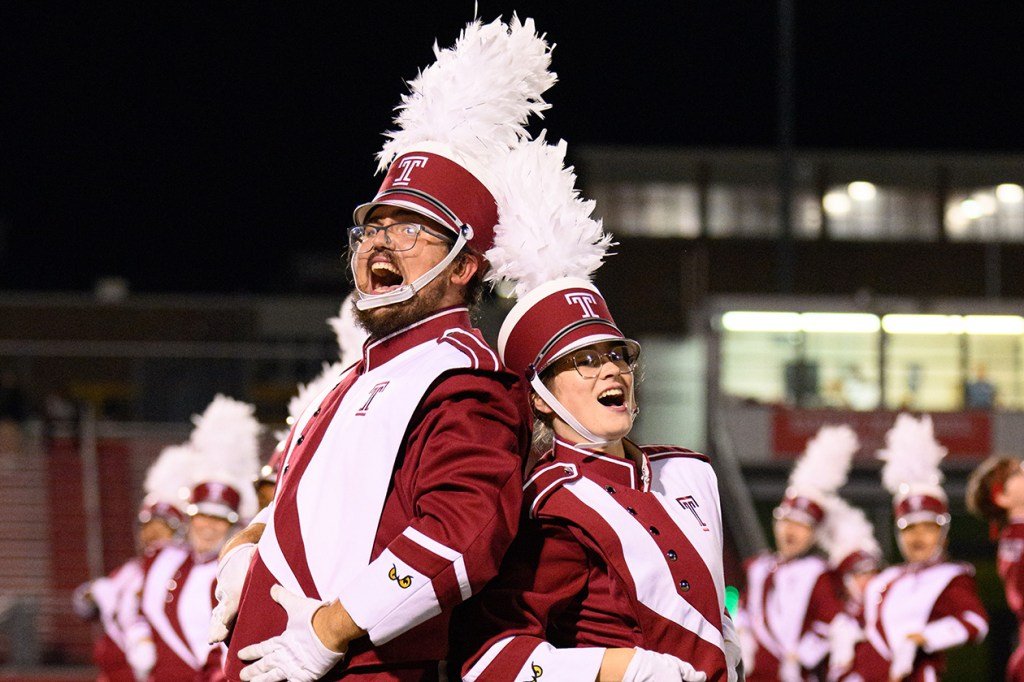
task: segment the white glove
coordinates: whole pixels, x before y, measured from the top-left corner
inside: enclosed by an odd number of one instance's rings
[[[803,673],[799,661],[794,658],[788,657],[781,662],[779,670],[779,678],[780,682],[802,682],[803,678]]]
[[[125,653],[126,659],[133,672],[135,679],[141,682],[147,680],[156,662],[156,646],[152,640],[149,628],[143,621],[130,627],[126,633],[126,649]]]
[[[739,644],[727,638],[724,642],[724,650],[726,661],[728,677],[726,682],[739,682],[739,670],[743,663],[743,653]]]
[[[256,543],[243,543],[231,549],[218,563],[217,576],[217,584],[214,595],[218,602],[212,613],[209,628],[209,642],[212,644],[224,641],[227,637],[237,614],[241,593],[247,573],[256,549]]]
[[[890,679],[901,680],[905,678],[912,672],[917,651],[917,644],[908,638],[894,646],[893,653],[893,657],[889,672]]]
[[[832,622],[829,629],[829,663],[830,675],[836,676],[849,670],[853,663],[855,654],[855,648],[858,642],[864,639],[863,631],[854,619],[844,614],[840,614]]]
[[[754,670],[757,650],[758,650],[758,643],[754,635],[749,629],[743,628],[738,628],[737,633],[742,654],[742,658],[745,674],[749,675]]]
[[[311,682],[319,679],[344,658],[344,652],[334,652],[323,644],[313,629],[312,620],[317,610],[328,603],[293,594],[280,585],[274,585],[270,592],[272,598],[286,610],[288,617],[287,627],[282,634],[244,648],[237,654],[241,660],[255,662],[242,669],[240,676],[242,681],[265,682]]]
[[[668,654],[662,654],[637,647],[636,652],[624,673],[622,682],[705,682],[707,678],[706,674],[695,670],[692,665]]]

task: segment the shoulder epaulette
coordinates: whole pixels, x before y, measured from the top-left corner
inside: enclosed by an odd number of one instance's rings
[[[580,474],[575,464],[556,461],[552,463],[541,462],[533,471],[524,484],[524,503],[528,505],[530,518],[535,518],[538,511],[552,494],[567,482],[580,478]]]

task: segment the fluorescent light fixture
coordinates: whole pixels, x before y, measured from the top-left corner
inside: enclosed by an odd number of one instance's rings
[[[877,189],[874,184],[866,181],[853,181],[847,187],[847,191],[850,197],[857,201],[870,201],[876,198],[877,193]]]
[[[1003,203],[1019,203],[1024,202],[1024,187],[1018,184],[1012,183],[1004,183],[996,186],[995,193],[998,200]]]
[[[728,331],[737,332],[796,332],[800,330],[800,317],[798,313],[788,312],[740,311],[730,311],[723,314],[722,319],[722,327]]]
[[[803,313],[800,317],[802,331],[812,333],[871,333],[878,332],[880,328],[880,320],[876,315],[867,313]]]
[[[964,333],[964,324],[962,316],[952,315],[918,314],[889,314],[882,317],[882,329],[889,334],[930,334],[935,335]]]
[[[964,324],[965,330],[968,334],[985,335],[1024,335],[1024,317],[1009,315],[969,315],[964,317]]]
[[[850,198],[845,192],[837,191],[831,191],[824,196],[822,202],[824,210],[830,215],[835,216],[844,216],[850,212],[852,205]]]
[[[806,313],[784,312],[730,311],[722,315],[722,327],[728,331],[738,332],[791,333],[802,331],[810,333],[874,333],[880,329],[880,320],[876,315],[864,313]]]

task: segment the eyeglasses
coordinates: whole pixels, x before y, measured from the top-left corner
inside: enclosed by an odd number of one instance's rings
[[[393,251],[406,251],[414,248],[421,232],[425,232],[447,243],[451,243],[451,239],[447,236],[426,226],[416,223],[393,223],[388,225],[369,225],[353,226],[348,229],[349,245],[350,250],[357,253],[366,253],[372,250],[378,234],[383,236],[385,247]]]
[[[579,375],[585,379],[595,379],[600,375],[601,369],[607,361],[614,364],[622,374],[631,374],[635,369],[639,359],[640,347],[635,341],[627,340],[626,342],[612,347],[609,351],[602,353],[592,348],[586,348],[573,352],[563,360],[566,365],[570,363]]]

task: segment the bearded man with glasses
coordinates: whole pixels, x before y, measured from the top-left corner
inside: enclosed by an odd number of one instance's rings
[[[438,61],[413,82],[380,160],[387,174],[374,200],[356,208],[348,237],[357,318],[370,334],[360,361],[310,405],[291,429],[273,503],[223,552],[218,575],[218,606],[211,624],[211,640],[230,639],[225,671],[232,680],[444,680],[450,613],[493,577],[517,529],[522,495],[522,465],[529,445],[530,421],[522,380],[507,370],[470,321],[469,309],[478,298],[499,213],[500,157],[526,136],[523,125],[530,114],[545,107],[540,94],[553,83],[547,44],[535,34],[532,22],[470,23],[453,50],[437,51]],[[423,120],[445,122],[438,130],[422,124]]]

